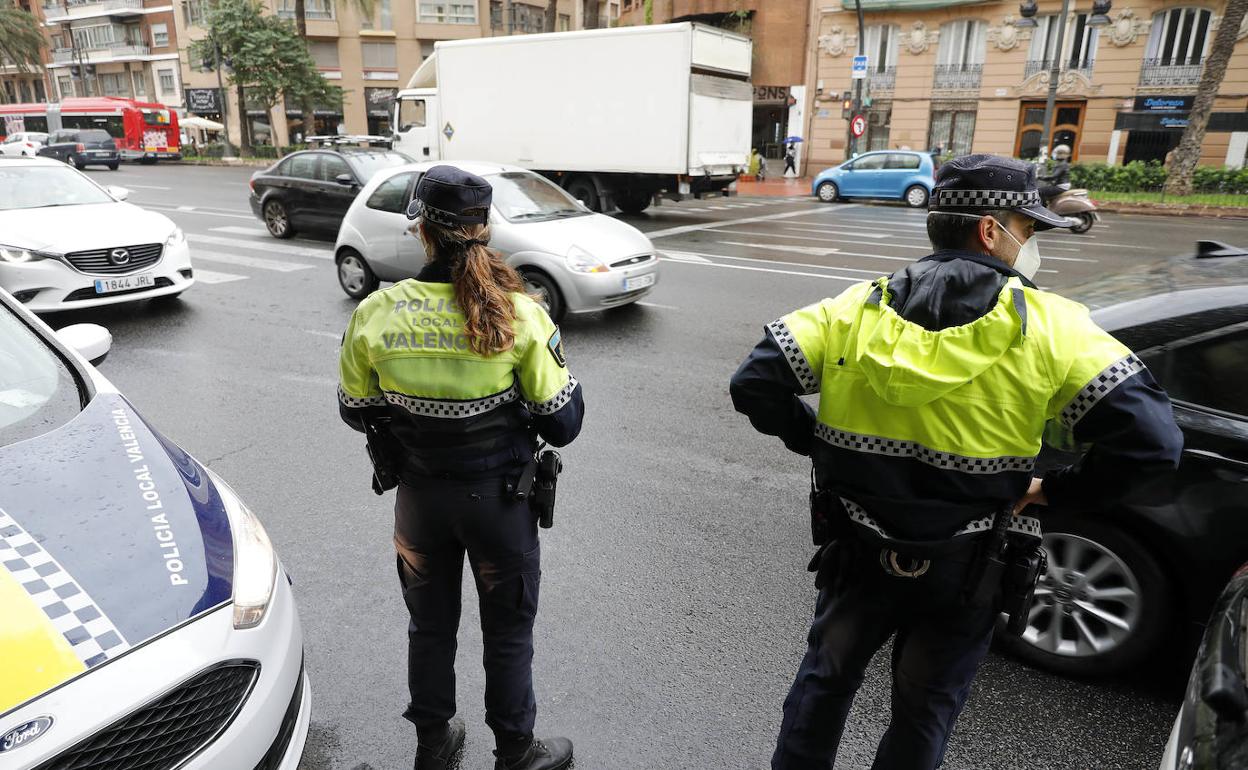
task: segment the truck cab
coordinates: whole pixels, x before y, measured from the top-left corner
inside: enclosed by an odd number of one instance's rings
[[[437,90],[433,88],[404,89],[395,101],[392,124],[395,128],[392,143],[393,148],[406,154],[419,161],[430,160],[441,160]]]

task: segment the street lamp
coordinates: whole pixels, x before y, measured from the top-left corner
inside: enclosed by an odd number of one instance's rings
[[[1049,156],[1050,133],[1054,110],[1060,72],[1065,30],[1070,9],[1070,0],[1063,0],[1057,27],[1057,35],[1055,43],[1053,57],[1050,63],[1048,89],[1040,145],[1040,160],[1045,160]],[[1020,18],[1014,23],[1018,29],[1033,29],[1038,27],[1035,17],[1038,10],[1036,0],[1021,0],[1019,7]],[[1087,26],[1098,27],[1111,23],[1108,14],[1112,6],[1112,0],[1093,0],[1092,13],[1087,22]]]

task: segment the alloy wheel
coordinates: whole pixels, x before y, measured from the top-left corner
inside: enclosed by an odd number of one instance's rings
[[[1141,591],[1138,579],[1122,558],[1101,544],[1072,534],[1058,533],[1044,535],[1044,545],[1049,554],[1048,570],[1038,583],[1023,640],[1041,650],[1057,655],[1075,657],[1101,655],[1119,647],[1132,635],[1141,620]]]
[[[287,231],[289,224],[284,207],[280,203],[274,202],[270,202],[265,206],[264,215],[266,225],[272,234],[278,237],[283,236]]]

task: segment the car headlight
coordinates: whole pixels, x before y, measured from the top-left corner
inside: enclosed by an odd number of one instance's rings
[[[588,273],[599,273],[608,272],[609,268],[586,250],[574,245],[565,256],[565,260],[569,268],[577,272]]]
[[[186,241],[185,235],[183,231],[180,227],[175,227],[173,231],[165,241],[165,249],[184,244]]]
[[[52,255],[21,247],[14,246],[0,245],[0,262],[11,263],[23,263],[36,261],[51,258]]]
[[[204,468],[220,495],[227,513],[233,537],[234,557],[233,591],[233,624],[235,629],[253,628],[261,622],[271,599],[277,575],[278,562],[270,541],[261,523],[224,480],[212,471]]]

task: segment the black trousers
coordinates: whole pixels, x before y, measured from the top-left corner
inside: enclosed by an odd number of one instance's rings
[[[410,615],[408,668],[411,703],[403,715],[420,729],[437,729],[457,712],[454,667],[460,616],[463,561],[466,552],[477,587],[484,646],[486,724],[493,730],[500,751],[526,744],[532,737],[536,711],[531,672],[534,622],[537,613],[540,576],[540,552],[536,520],[527,502],[516,502],[511,496],[514,479],[499,478],[470,482],[430,480],[426,483],[399,484],[395,510],[395,538],[400,582]]]
[[[892,653],[892,719],[876,751],[874,770],[930,770],[940,765],[954,724],[965,702],[978,666],[989,646],[999,602],[978,606],[967,605],[961,597],[973,553],[934,562],[926,575],[916,578],[889,576],[880,564],[879,550],[854,540],[837,542],[824,558],[827,583],[819,595],[804,657],[784,705],[782,726],[772,761],[772,770],[832,770],[846,719],[871,657],[895,634]]]

